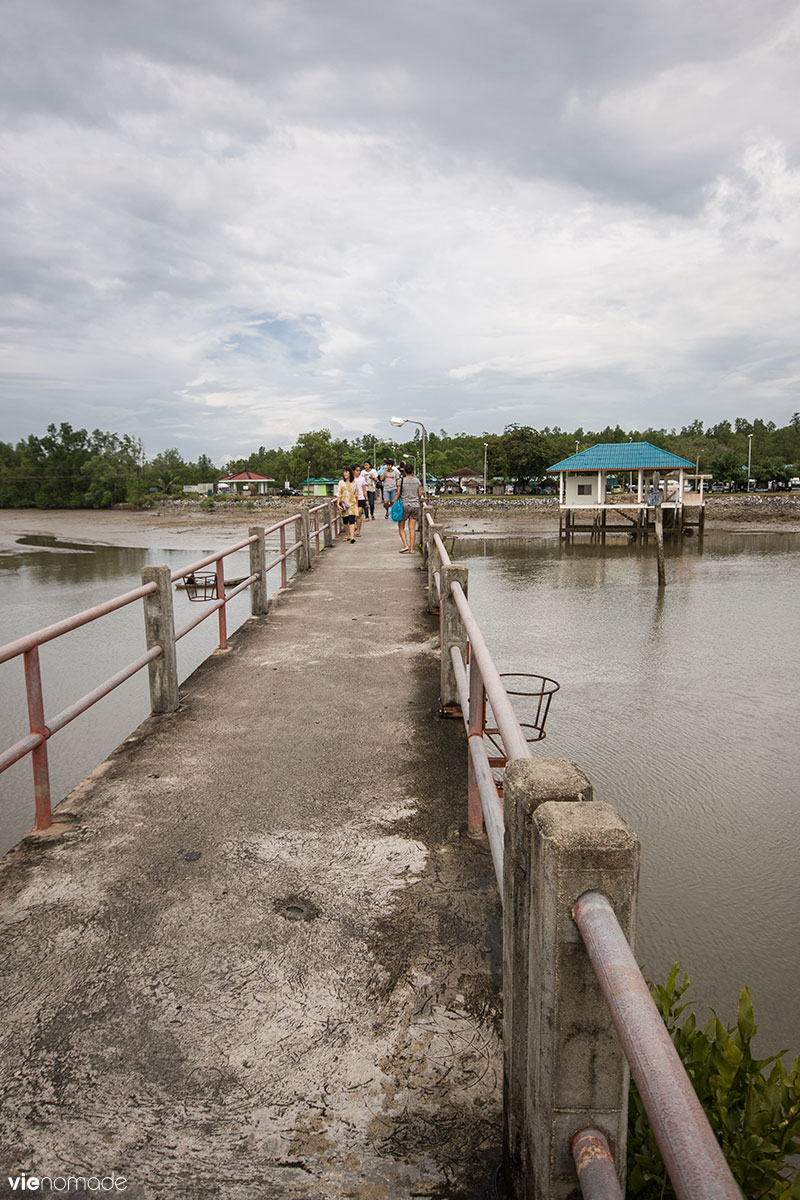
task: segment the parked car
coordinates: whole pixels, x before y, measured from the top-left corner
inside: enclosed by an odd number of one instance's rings
[[[280,490],[279,495],[284,497],[293,496],[298,496],[302,493],[297,489],[289,487]]]

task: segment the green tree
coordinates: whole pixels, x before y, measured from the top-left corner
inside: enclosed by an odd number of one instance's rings
[[[131,494],[135,495],[139,469],[142,456],[142,445],[140,440],[126,435],[121,437],[95,430],[91,438],[91,454],[82,465],[81,472],[84,478],[84,495],[83,502],[87,507],[102,508],[126,500]]]
[[[742,484],[745,481],[746,469],[741,466],[741,456],[733,450],[723,450],[710,461],[709,468],[715,482]]]
[[[330,430],[324,429],[301,434],[290,454],[291,478],[301,483],[310,474],[311,478],[331,477],[339,473],[338,450],[332,445]]]
[[[173,447],[162,451],[147,463],[143,475],[146,483],[165,495],[176,494],[180,492],[184,483],[188,481],[188,467],[178,449]]]
[[[548,460],[548,448],[543,436],[531,427],[513,424],[506,427],[501,439],[502,452],[508,476],[527,490],[531,480],[540,478],[550,464]]]

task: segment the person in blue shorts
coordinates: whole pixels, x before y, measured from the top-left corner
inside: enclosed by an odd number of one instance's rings
[[[396,499],[398,489],[400,482],[400,474],[394,466],[393,462],[390,458],[386,463],[382,476],[381,476],[383,488],[383,500],[385,511],[385,518],[389,519],[389,509]]]

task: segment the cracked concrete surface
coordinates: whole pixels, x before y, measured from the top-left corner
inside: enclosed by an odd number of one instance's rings
[[[486,1198],[501,1153],[500,906],[488,851],[466,838],[466,753],[461,723],[437,719],[436,619],[425,614],[424,575],[399,550],[395,527],[376,520],[354,547],[339,542],[279,596],[267,617],[249,621],[232,640],[233,652],[209,660],[184,684],[179,712],[147,721],[59,807],[59,836],[29,837],[5,858],[0,876],[3,930],[0,1188],[14,1172],[125,1176],[127,1196],[163,1200],[182,1198]]]

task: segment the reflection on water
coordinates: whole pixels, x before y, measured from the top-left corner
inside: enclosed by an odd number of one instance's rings
[[[623,542],[559,544],[558,540],[459,540],[457,554],[470,568],[469,597],[501,670],[538,671],[562,684],[550,711],[547,740],[533,752],[576,759],[594,782],[597,796],[613,804],[642,838],[643,856],[637,956],[655,978],[663,978],[673,960],[680,959],[692,978],[694,994],[732,1020],[741,984],[751,984],[765,1049],[800,1051],[800,951],[799,791],[800,763],[797,711],[800,634],[800,538],[793,535],[713,534],[667,546],[667,588],[658,591],[654,550]]]
[[[20,538],[13,553],[0,554],[0,646],[140,586],[142,566],[155,563],[167,564],[174,570],[199,560],[217,547],[181,551],[122,547],[60,541],[44,534]],[[46,716],[52,717],[142,654],[145,648],[142,604],[138,602],[40,647],[40,655]],[[126,737],[150,712],[146,668],[54,736],[49,745],[51,788],[55,804]],[[0,854],[14,844],[30,827],[34,818],[31,762],[28,757],[0,775]],[[0,751],[28,733],[23,664],[20,657],[0,667],[0,687],[4,701],[0,709]],[[218,645],[217,619],[213,615],[177,644],[179,679],[184,680]],[[235,630],[249,615],[249,592],[242,593],[228,604],[228,630]],[[173,591],[176,625],[178,629],[199,611],[181,588]],[[247,549],[225,558],[226,580],[248,576],[249,555]],[[267,575],[270,594],[279,586],[279,571]]]

